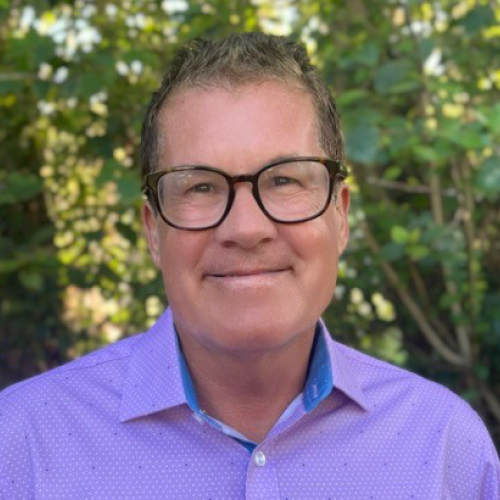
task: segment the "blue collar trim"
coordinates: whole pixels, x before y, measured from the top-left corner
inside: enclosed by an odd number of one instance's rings
[[[303,401],[306,412],[311,412],[324,399],[332,392],[334,386],[333,381],[332,369],[324,335],[327,334],[319,322],[316,328],[312,351],[312,356],[303,393]],[[187,404],[192,411],[206,418],[207,417],[200,408],[192,379],[183,354],[180,348],[177,332],[176,331],[175,339],[181,374]]]
[[[180,348],[178,334],[175,328],[175,342],[180,368],[181,376],[185,394],[186,400],[188,405],[192,411],[198,414],[202,414],[197,398],[196,392],[194,386],[189,370],[187,366],[185,358]]]
[[[331,393],[334,387],[332,369],[325,338],[328,334],[320,323],[318,323],[316,329],[308,375],[303,392],[303,401],[305,410],[309,413],[324,399]]]

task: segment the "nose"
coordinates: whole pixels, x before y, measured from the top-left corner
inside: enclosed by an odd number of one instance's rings
[[[262,211],[253,195],[251,184],[245,182],[235,185],[235,196],[230,211],[224,220],[219,226],[215,228],[215,236],[217,241],[224,246],[238,246],[245,249],[250,249],[255,247],[262,243],[276,238],[277,232],[276,224],[265,215]]]

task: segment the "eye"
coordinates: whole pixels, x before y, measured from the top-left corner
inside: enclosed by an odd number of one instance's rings
[[[297,184],[297,179],[291,177],[283,176],[275,176],[271,178],[271,183],[273,187],[285,186],[295,184]]]
[[[199,193],[208,193],[213,192],[215,188],[213,184],[205,183],[200,183],[190,187],[188,191],[190,192]]]

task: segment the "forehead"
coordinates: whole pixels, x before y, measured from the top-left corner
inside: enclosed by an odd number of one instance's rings
[[[294,154],[321,154],[318,137],[317,122],[311,97],[304,89],[296,85],[274,81],[235,86],[204,89],[194,88],[178,91],[163,107],[159,116],[159,152],[160,166],[167,164],[205,163],[224,167],[224,162],[235,165],[236,159],[244,158],[256,165],[271,161],[273,157]]]

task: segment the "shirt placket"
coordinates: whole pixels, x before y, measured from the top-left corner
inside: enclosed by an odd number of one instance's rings
[[[248,465],[246,479],[246,487],[245,496],[246,500],[272,500],[280,498],[278,479],[276,471],[276,461],[273,455],[271,443],[267,444],[263,443],[256,448],[252,454]]]
[[[281,499],[280,490],[277,470],[279,459],[277,452],[274,446],[277,440],[281,439],[281,434],[297,424],[300,419],[306,415],[306,411],[301,403],[286,419],[277,423],[274,428],[270,431],[267,437],[253,452],[247,468],[246,485],[246,500],[268,500]]]

